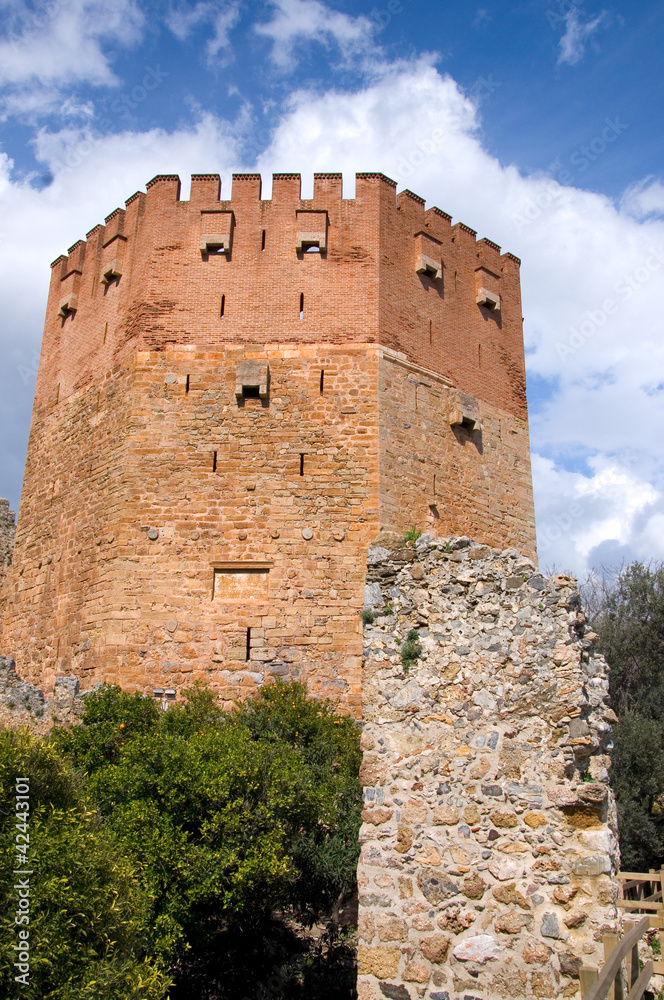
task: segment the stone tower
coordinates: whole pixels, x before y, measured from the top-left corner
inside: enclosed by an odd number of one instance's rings
[[[341,174],[316,174],[312,200],[302,200],[299,174],[274,175],[272,200],[262,200],[260,175],[234,175],[231,199],[221,201],[218,175],[195,175],[189,201],[181,200],[178,176],[158,176],[54,262],[14,554],[2,591],[3,648],[26,678],[49,686],[58,674],[76,674],[84,689],[101,680],[148,692],[178,689],[199,677],[229,701],[248,693],[270,675],[304,680],[312,690],[359,714],[362,643],[360,619],[367,547],[382,528],[403,533],[413,526],[534,555],[535,537],[526,405],[518,259],[447,215],[380,174],[357,174],[355,199],[343,199]]]

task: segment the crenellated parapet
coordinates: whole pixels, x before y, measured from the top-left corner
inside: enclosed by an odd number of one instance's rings
[[[182,200],[178,175],[158,175],[90,232],[53,263],[44,348],[49,363],[43,366],[36,395],[40,403],[63,398],[136,350],[159,350],[174,344],[214,348],[230,342],[315,342],[377,341],[450,380],[459,388],[525,417],[525,397],[518,259],[470,229],[407,189],[397,194],[395,182],[379,173],[357,173],[355,198],[343,198],[342,174],[315,173],[312,198],[302,200],[300,173],[274,173],[271,199],[263,199],[260,174],[235,174],[227,198],[217,174],[193,174],[189,200]]]

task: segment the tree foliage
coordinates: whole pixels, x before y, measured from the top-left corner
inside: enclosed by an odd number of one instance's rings
[[[606,657],[610,667],[610,688],[612,705],[620,719],[614,728],[614,746],[612,766],[612,783],[617,797],[622,865],[624,869],[647,871],[664,863],[664,566],[649,567],[635,562],[621,571],[613,581],[595,580],[590,596],[593,624],[599,636],[598,648]]]
[[[352,959],[330,923],[324,945],[305,945],[297,927],[328,920],[340,900],[354,888],[360,818],[359,733],[353,720],[337,715],[329,704],[309,699],[299,684],[274,684],[231,713],[222,713],[209,692],[195,688],[186,702],[162,713],[151,699],[105,686],[87,697],[81,726],[54,730],[47,742],[2,733],[3,796],[12,798],[14,774],[27,769],[35,795],[34,825],[39,862],[38,962],[46,963],[32,995],[60,1000],[79,1000],[87,996],[183,1000],[236,1000],[268,991],[271,1000],[309,995],[344,997],[352,990]],[[15,939],[9,911],[4,909],[2,943],[5,960]],[[0,827],[6,843],[12,835],[11,824]]]
[[[116,842],[100,821],[97,812],[72,771],[52,746],[26,732],[0,731],[0,996],[46,1000],[160,1000],[166,995],[170,979],[161,965],[148,957],[146,927],[151,902]],[[30,900],[29,924],[30,972],[29,986],[16,982],[17,899],[15,867],[16,809],[16,778],[29,777],[30,810],[26,825],[29,838]]]

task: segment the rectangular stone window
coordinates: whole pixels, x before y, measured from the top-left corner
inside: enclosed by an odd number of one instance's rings
[[[499,313],[501,309],[500,280],[500,276],[488,270],[487,268],[482,267],[475,270],[475,280],[476,302],[479,305],[484,307],[493,312]]]
[[[255,361],[247,361],[236,364],[236,375],[235,394],[239,404],[243,399],[256,398],[266,401],[269,396],[269,367],[267,363]]]
[[[443,275],[442,264],[442,250],[440,242],[428,233],[418,232],[415,237],[416,269],[417,273],[424,275],[433,280],[441,280]]]
[[[240,561],[213,564],[214,579],[213,590],[213,598],[222,600],[237,601],[267,600],[269,585],[269,573],[273,564],[269,562],[261,562]]]
[[[203,256],[221,254],[229,256],[231,252],[234,223],[234,215],[232,211],[213,211],[201,211],[201,222],[200,251]]]
[[[296,250],[298,253],[317,252],[324,253],[327,248],[327,230],[328,220],[327,211],[303,210],[297,210]]]

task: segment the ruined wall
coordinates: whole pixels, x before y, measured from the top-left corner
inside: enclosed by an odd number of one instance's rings
[[[601,932],[615,928],[617,886],[612,877],[618,864],[614,804],[608,783],[611,710],[607,708],[607,667],[595,653],[573,579],[561,575],[546,580],[515,550],[498,551],[470,543],[467,538],[445,540],[422,536],[413,550],[394,535],[385,535],[369,550],[366,604],[377,611],[375,623],[365,627],[363,766],[364,807],[359,870],[359,998],[392,1000],[577,996],[579,965],[602,965]],[[423,652],[406,672],[401,661],[401,643],[415,629]]]
[[[0,499],[0,584],[1,586],[7,568],[10,564],[14,545],[15,529],[15,512],[9,509],[9,502],[5,499]]]

